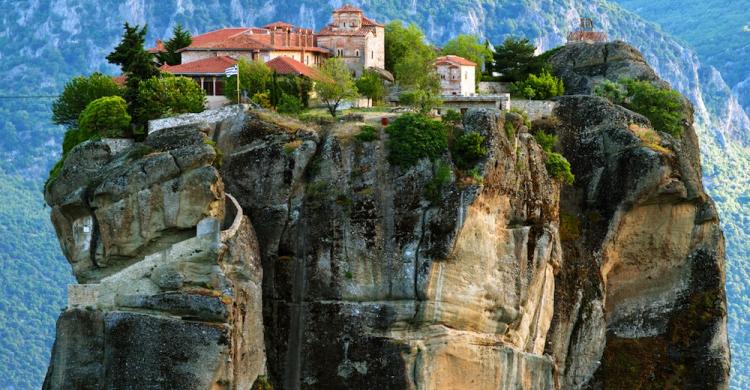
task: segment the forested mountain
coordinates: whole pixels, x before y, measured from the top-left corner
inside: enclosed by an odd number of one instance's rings
[[[185,0],[148,1],[142,0],[116,1],[69,0],[61,1],[1,1],[4,11],[0,21],[0,181],[4,201],[0,214],[3,293],[0,299],[0,333],[0,388],[37,388],[41,382],[54,332],[54,318],[64,301],[65,285],[72,280],[67,266],[59,253],[42,199],[41,186],[59,153],[62,129],[49,124],[49,97],[59,92],[67,78],[96,71],[117,72],[103,59],[118,41],[125,21],[149,26],[148,42],[168,36],[174,24],[181,23],[195,34],[220,27],[261,25],[278,19],[319,30],[329,19],[331,10],[344,2],[337,0],[322,4],[318,1],[215,0],[208,2]],[[548,1],[466,0],[451,1],[367,0],[353,2],[378,21],[401,19],[419,24],[437,45],[462,32],[477,34],[495,43],[510,35],[530,37],[544,50],[563,44],[565,35],[576,25],[579,15],[591,15],[612,39],[623,39],[640,48],[655,69],[695,104],[703,155],[704,179],[712,196],[718,201],[728,242],[728,289],[731,315],[730,327],[734,356],[734,387],[749,388],[748,366],[743,360],[750,352],[750,338],[740,330],[750,321],[750,293],[745,286],[750,274],[748,259],[750,200],[750,137],[750,121],[720,73],[725,69],[735,81],[733,70],[711,61],[707,67],[683,41],[672,38],[660,28],[610,2],[599,0]],[[704,31],[721,33],[722,23],[705,21]],[[700,50],[712,50],[696,43]]]
[[[716,0],[700,1],[678,1],[616,0],[617,3],[649,20],[657,23],[667,32],[683,40],[696,50],[703,63],[718,68],[729,86],[735,91],[746,110],[750,107],[750,36],[750,20],[747,9],[750,4],[746,1],[733,1],[729,2]]]

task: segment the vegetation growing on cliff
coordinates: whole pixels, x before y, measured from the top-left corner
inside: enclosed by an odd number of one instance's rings
[[[390,163],[404,168],[408,168],[416,164],[420,159],[425,158],[435,159],[441,156],[446,150],[448,146],[448,131],[443,123],[425,116],[417,114],[404,114],[387,127],[385,131],[389,135],[388,144],[388,158]]]
[[[623,79],[618,82],[606,81],[595,89],[595,94],[606,98],[615,104],[621,105],[648,118],[656,130],[665,132],[676,137],[681,136],[687,119],[685,112],[685,101],[678,91],[666,88],[661,88],[648,81],[641,81],[629,79]]]
[[[202,88],[189,78],[185,77],[163,76],[165,77],[154,77],[139,84],[138,99],[142,104],[137,110],[137,117],[153,119],[171,116],[186,113],[197,113],[203,111],[206,97]]]

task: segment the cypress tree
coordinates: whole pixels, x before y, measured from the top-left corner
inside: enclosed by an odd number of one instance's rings
[[[181,54],[176,51],[180,50],[191,45],[192,39],[190,32],[184,29],[181,24],[177,24],[173,30],[173,35],[171,39],[164,43],[165,51],[157,54],[158,59],[161,64],[174,65],[181,64]]]

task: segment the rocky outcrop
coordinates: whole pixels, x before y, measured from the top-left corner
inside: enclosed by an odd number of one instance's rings
[[[47,197],[63,251],[82,286],[71,286],[70,305],[58,320],[56,341],[44,385],[45,389],[155,388],[205,389],[210,388],[249,388],[265,370],[261,299],[262,270],[257,240],[248,219],[230,195],[224,193],[222,181],[214,165],[216,153],[199,126],[189,125],[163,130],[150,136],[142,143],[125,145],[112,141],[86,142],[72,151],[60,176],[48,188]]]
[[[569,158],[576,177],[576,184],[562,191],[561,214],[564,264],[556,282],[555,315],[547,352],[554,356],[566,387],[641,388],[726,388],[728,384],[729,354],[726,331],[726,299],[724,289],[724,241],[713,201],[707,196],[702,185],[698,141],[691,123],[685,123],[683,135],[678,138],[653,131],[647,119],[603,99],[587,96],[573,96],[560,99],[556,114],[562,123],[557,132],[562,153]],[[624,77],[652,80],[653,73],[634,49],[621,43],[593,45],[574,45],[564,48],[553,57],[557,73],[576,86],[575,92],[590,94],[594,86],[606,77],[614,81]],[[651,131],[651,138],[638,137]]]
[[[723,239],[715,209],[701,182],[697,139],[689,122],[680,139],[654,131],[646,118],[589,94],[598,81],[625,76],[658,82],[634,49],[618,44],[566,46],[554,55],[555,71],[581,95],[561,97],[545,127],[558,136],[557,149],[571,161],[576,182],[565,187],[547,172],[547,157],[520,115],[473,109],[465,114],[460,131],[480,133],[488,153],[470,172],[455,168],[450,152],[407,168],[389,164],[389,138],[383,128],[373,142],[354,137],[365,123],[340,122],[322,128],[261,110],[237,108],[166,121],[141,144],[114,147],[106,143],[86,143],[76,148],[47,194],[62,246],[80,281],[90,285],[73,288],[74,305],[61,315],[46,388],[247,388],[263,373],[277,389],[383,388],[426,389],[726,388],[728,375]],[[214,168],[217,154],[207,134],[224,154],[221,169]],[[505,121],[512,121],[515,132],[505,131]]]
[[[228,190],[235,195],[255,223],[264,260],[264,302],[270,378],[282,388],[365,388],[375,386],[394,388],[448,388],[520,386],[554,389],[553,362],[542,354],[551,317],[555,269],[559,267],[561,255],[557,232],[558,185],[546,174],[543,152],[527,132],[509,140],[498,112],[480,111],[468,113],[464,129],[484,134],[490,157],[481,165],[485,185],[451,179],[436,201],[425,196],[425,188],[433,178],[434,164],[426,160],[406,171],[388,164],[386,141],[362,142],[351,138],[352,125],[345,124],[317,132],[280,126],[251,115],[241,132],[221,134],[218,145],[242,144],[229,152],[221,172]]]

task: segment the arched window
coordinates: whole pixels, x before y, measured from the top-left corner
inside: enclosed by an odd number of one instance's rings
[[[337,49],[337,56],[341,57],[345,54],[344,53],[343,49]]]
[[[359,50],[355,50],[355,57],[359,57],[360,56],[360,52]]]

